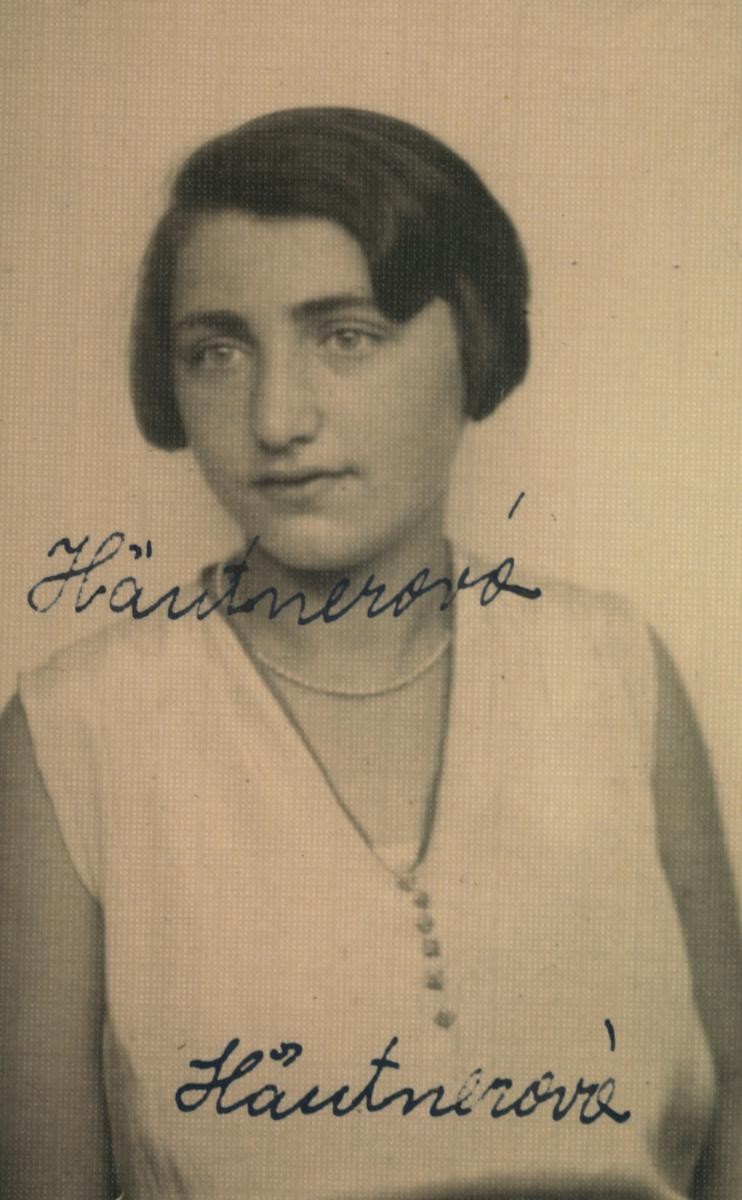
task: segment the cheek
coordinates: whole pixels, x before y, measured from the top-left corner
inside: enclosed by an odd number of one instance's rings
[[[191,456],[207,486],[223,508],[235,516],[235,504],[239,505],[238,482],[245,472],[248,450],[237,435],[230,437],[228,431],[222,427],[215,427],[214,422],[197,421],[184,422],[188,438],[188,443]]]
[[[402,410],[367,443],[367,451],[373,454],[377,477],[391,502],[403,506],[410,505],[417,508],[437,499],[448,485],[451,470],[461,438],[462,426],[457,410],[440,405],[426,405],[423,412],[414,405]]]
[[[409,454],[439,471],[447,469],[456,452],[466,420],[464,413],[464,392],[462,376],[457,354],[443,354],[439,360],[421,362],[417,371],[409,380],[404,402],[399,407],[401,441],[405,444]]]
[[[178,407],[192,453],[204,471],[208,474],[210,465],[227,464],[234,460],[240,461],[246,452],[248,440],[242,406],[230,405],[227,398],[221,398],[217,404],[212,397],[209,401],[186,396],[178,401]]]
[[[454,429],[464,424],[464,380],[457,335],[452,324],[449,320],[444,326],[431,332],[426,344],[421,345],[406,365],[406,377],[404,384],[410,409],[414,411],[420,421],[433,421],[435,425]]]

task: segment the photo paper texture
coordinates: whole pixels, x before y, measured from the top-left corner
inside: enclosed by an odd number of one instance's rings
[[[106,1200],[437,1200],[722,1199],[742,1194],[740,693],[738,72],[741,22],[735,4],[677,0],[473,0],[81,1],[3,6],[5,343],[2,724],[2,1054],[5,1067],[0,1178],[3,1195]]]

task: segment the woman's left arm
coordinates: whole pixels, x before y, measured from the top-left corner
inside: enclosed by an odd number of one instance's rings
[[[653,782],[660,855],[682,926],[690,964],[695,1001],[714,1062],[718,1086],[717,1103],[704,1154],[697,1170],[694,1200],[738,1200],[742,1195],[742,933],[733,873],[729,861],[709,757],[688,696],[669,653],[656,634],[652,633],[658,691]]]

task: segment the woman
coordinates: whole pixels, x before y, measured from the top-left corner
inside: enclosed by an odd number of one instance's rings
[[[203,146],[183,166],[145,262],[134,330],[133,391],[140,428],[155,446],[190,446],[216,496],[241,527],[247,549],[223,570],[205,571],[198,615],[133,622],[69,648],[25,679],[5,715],[6,1074],[2,1164],[5,1193],[20,1198],[112,1196],[116,1178],[128,1198],[557,1197],[734,1197],[742,1189],[741,954],[734,897],[704,747],[668,656],[621,602],[561,585],[528,586],[448,545],[442,528],[449,475],[465,423],[485,417],[520,381],[527,365],[526,266],[511,223],[467,164],[428,135],[400,121],[353,109],[305,109],[267,115]]]

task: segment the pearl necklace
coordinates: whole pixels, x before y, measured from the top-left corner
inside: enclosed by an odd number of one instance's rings
[[[276,665],[269,660],[251,644],[248,650],[259,663],[277,676],[306,690],[329,696],[356,698],[367,698],[384,695],[400,690],[412,684],[433,667],[443,656],[452,644],[450,632],[431,655],[411,672],[388,683],[373,689],[360,689],[347,687],[325,687]]]

